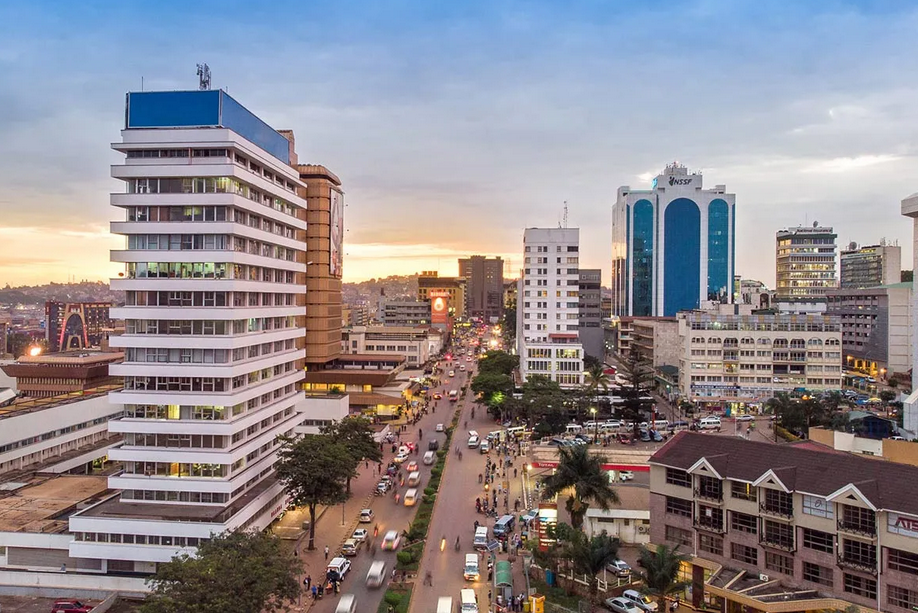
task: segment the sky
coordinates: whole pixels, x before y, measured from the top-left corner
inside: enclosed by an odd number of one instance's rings
[[[457,258],[475,253],[509,258],[508,271],[520,269],[524,227],[557,227],[567,201],[570,227],[581,227],[581,267],[600,268],[609,283],[611,210],[619,185],[645,189],[666,163],[676,160],[704,174],[705,185],[725,184],[736,197],[736,268],[743,277],[774,283],[774,230],[817,221],[837,228],[839,244],[899,241],[906,269],[912,260],[911,222],[899,214],[901,199],[918,190],[918,35],[918,2],[684,0],[632,2],[607,0],[422,2],[409,0],[276,2],[126,2],[6,0],[0,12],[0,286],[115,277],[120,267],[109,263],[109,250],[123,248],[124,241],[107,230],[121,212],[109,205],[109,194],[124,189],[109,173],[120,157],[109,146],[119,140],[127,91],[197,88],[196,63],[208,62],[214,83],[277,129],[294,129],[300,162],[325,164],[343,180],[346,200],[345,281],[431,270],[455,275]]]

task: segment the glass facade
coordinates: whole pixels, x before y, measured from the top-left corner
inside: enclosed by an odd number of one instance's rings
[[[708,206],[708,265],[707,294],[709,299],[718,300],[730,290],[730,280],[728,276],[729,254],[729,206],[723,199],[713,199]]]
[[[670,202],[666,208],[664,216],[665,225],[664,234],[665,251],[664,262],[664,293],[663,316],[673,316],[680,310],[699,308],[700,265],[700,210],[695,202],[686,198],[679,198]]]
[[[632,256],[633,260],[633,299],[632,312],[634,316],[652,316],[653,286],[654,213],[653,205],[649,200],[643,199],[636,202],[634,206],[634,235]]]

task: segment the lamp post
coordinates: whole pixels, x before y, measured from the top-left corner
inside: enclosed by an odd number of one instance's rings
[[[589,410],[591,414],[594,425],[594,444],[598,444],[598,423],[596,420],[597,409],[595,407],[591,407]]]

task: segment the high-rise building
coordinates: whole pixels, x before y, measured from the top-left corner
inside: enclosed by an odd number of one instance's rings
[[[859,289],[878,286],[895,284],[901,282],[901,247],[897,245],[887,245],[883,240],[880,244],[858,247],[856,243],[851,243],[847,249],[840,252],[840,289]]]
[[[459,277],[464,278],[466,283],[466,314],[470,317],[481,317],[486,322],[498,322],[503,313],[503,260],[499,257],[491,258],[477,255],[458,259],[459,269]]]
[[[673,162],[654,179],[650,190],[632,190],[628,185],[619,188],[612,216],[612,266],[613,314],[620,316],[672,316],[679,311],[699,308],[702,302],[710,300],[727,303],[733,302],[735,194],[727,193],[725,185],[717,185],[712,189],[703,189],[701,173],[689,173],[685,166]]]
[[[544,375],[566,387],[582,385],[583,381],[583,349],[579,337],[579,228],[527,228],[524,233],[524,268],[519,283],[517,303],[517,350],[520,357],[520,371],[524,380],[531,375]]]
[[[344,214],[344,195],[339,177],[323,166],[311,164],[296,164],[300,179],[306,186],[297,188],[298,195],[307,201],[306,218],[306,249],[303,262],[306,266],[306,295],[305,343],[307,368],[313,369],[331,362],[340,355],[342,334],[342,285]],[[285,135],[290,142],[290,155],[295,156],[293,134],[285,131]],[[295,157],[290,162],[295,164]]]
[[[837,288],[836,269],[836,235],[832,227],[821,227],[816,221],[812,226],[786,228],[776,233],[776,302],[825,302],[826,294]]]
[[[124,417],[109,424],[110,431],[123,434],[124,443],[108,455],[123,464],[123,471],[109,478],[109,487],[119,492],[71,516],[71,557],[101,561],[102,571],[153,573],[156,565],[228,528],[264,528],[286,508],[285,493],[273,470],[282,435],[292,435],[303,418],[296,408],[304,393],[296,387],[304,375],[307,201],[297,193],[307,187],[291,164],[290,141],[221,90],[128,93],[122,140],[112,147],[126,156],[123,163],[112,167],[112,176],[122,181],[125,189],[110,198],[123,217],[112,223],[112,231],[127,237],[127,249],[112,252],[113,261],[125,263],[124,278],[112,280],[112,288],[125,291],[125,306],[111,309],[113,317],[125,320],[125,333],[109,340],[126,354],[123,363],[110,366],[110,373],[124,378],[124,388],[109,395],[112,405],[123,407]]]
[[[104,337],[104,329],[113,327],[109,313],[112,303],[67,303],[55,301],[47,301],[45,305],[46,339],[50,352],[55,352],[99,347]]]
[[[584,350],[585,354],[603,362],[604,356],[604,343],[602,323],[603,317],[601,291],[601,269],[579,269],[579,294],[578,298],[579,318],[579,337]]]

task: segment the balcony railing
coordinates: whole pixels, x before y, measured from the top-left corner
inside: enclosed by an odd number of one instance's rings
[[[768,515],[790,520],[794,518],[793,509],[788,512],[767,505],[765,501],[760,501],[759,507],[761,512]]]
[[[854,523],[846,522],[843,518],[839,518],[837,522],[838,530],[852,534],[869,538],[874,539],[876,538],[876,528],[875,526],[871,529],[859,523]]]
[[[725,525],[722,519],[718,520],[713,518],[696,517],[693,523],[696,528],[718,533],[725,533]]]
[[[723,501],[723,497],[722,492],[716,492],[703,488],[694,488],[694,494],[695,498],[701,499],[718,503],[720,503]]]
[[[760,544],[775,549],[782,550],[788,552],[792,552],[796,551],[795,544],[791,543],[790,544],[783,540],[761,533],[760,532],[759,540]]]
[[[844,557],[842,554],[837,557],[838,566],[862,572],[868,573],[873,575],[877,575],[877,569],[876,564],[870,564]]]

